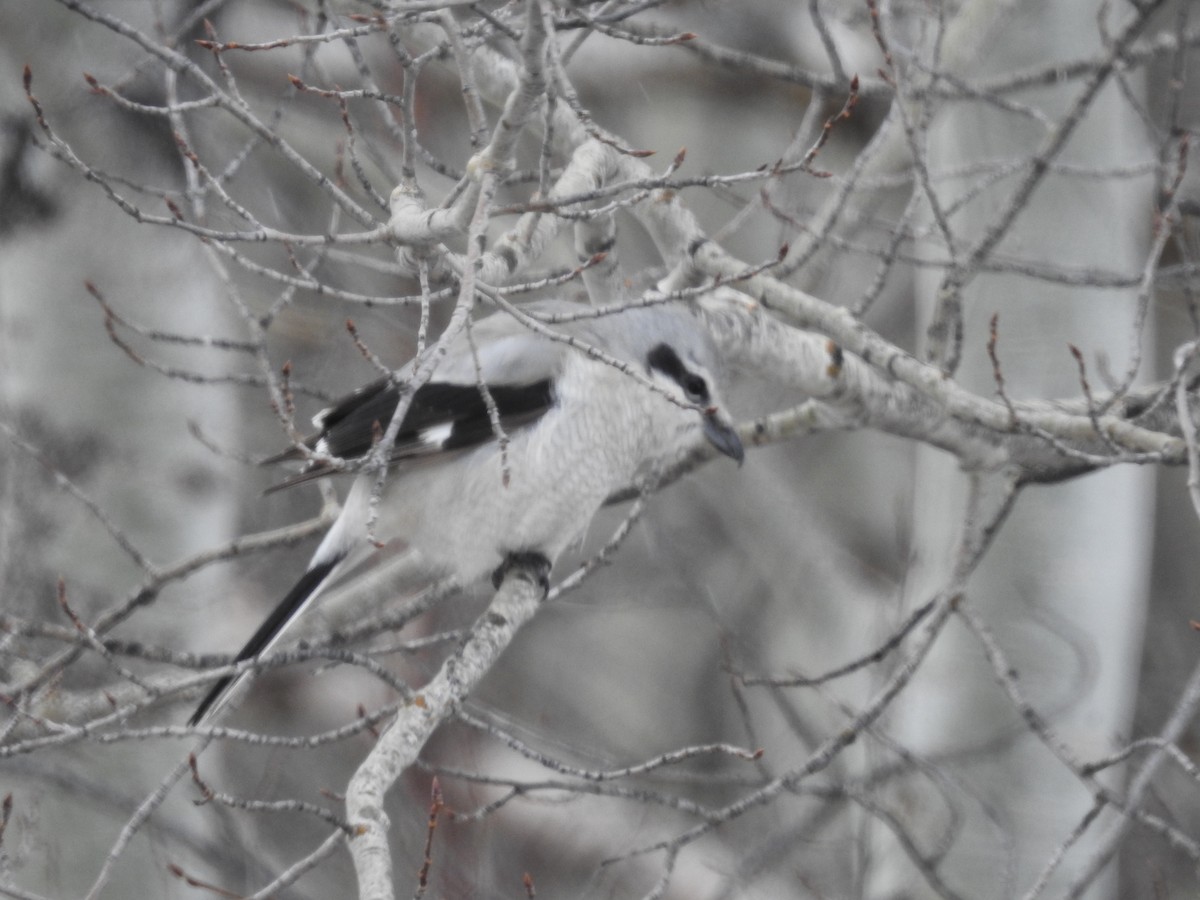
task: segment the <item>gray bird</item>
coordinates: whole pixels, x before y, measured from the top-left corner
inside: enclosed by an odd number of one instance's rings
[[[552,562],[579,537],[606,499],[704,439],[740,464],[745,451],[719,398],[717,358],[709,333],[684,306],[674,304],[632,308],[549,326],[566,340],[538,333],[504,311],[479,320],[452,342],[430,381],[416,388],[389,455],[392,467],[384,485],[373,534],[380,542],[399,537],[420,553],[432,574],[453,575],[467,585],[491,573],[497,585],[508,562],[537,560],[547,575]],[[319,546],[301,578],[239,652],[238,663],[265,654],[326,585],[367,558],[377,547],[368,537],[368,521],[377,475],[366,471],[355,479],[339,516]],[[307,442],[309,449],[346,460],[365,459],[387,429],[415,366],[412,362],[395,379],[383,378],[358,390],[314,417],[319,433]],[[214,715],[243,676],[220,679],[192,715],[191,725]],[[534,317],[588,314],[590,308],[557,300],[523,306]],[[307,469],[276,487],[285,487],[340,471],[330,464],[310,463]],[[508,445],[503,449],[488,406],[496,412]],[[268,461],[303,458],[304,452],[294,448]]]

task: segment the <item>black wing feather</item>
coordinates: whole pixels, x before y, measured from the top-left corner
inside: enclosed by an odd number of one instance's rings
[[[393,459],[401,459],[424,446],[419,435],[427,428],[451,424],[450,433],[437,449],[445,451],[466,448],[482,444],[496,435],[483,393],[477,385],[461,385],[445,383],[430,383],[418,390],[412,409],[402,425]],[[554,401],[551,383],[548,379],[525,385],[504,385],[489,387],[488,391],[499,415],[500,426],[506,431],[522,426],[538,418],[552,406]]]
[[[430,382],[417,389],[393,446],[392,461],[481,445],[495,435],[484,394],[477,384]],[[321,432],[306,441],[307,445],[343,459],[359,458],[367,454],[389,423],[401,397],[401,388],[388,379],[381,379],[362,388],[337,403],[320,417]],[[488,392],[497,409],[501,427],[509,431],[536,420],[554,404],[552,381],[545,379],[526,384],[488,386]],[[274,490],[330,474],[334,469],[317,465],[269,490]],[[299,456],[294,449],[271,458],[265,462],[275,462]],[[450,429],[436,441],[429,440],[430,429],[443,429]]]

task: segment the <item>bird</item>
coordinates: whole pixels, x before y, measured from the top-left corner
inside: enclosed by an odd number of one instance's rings
[[[465,586],[491,575],[497,588],[508,565],[533,561],[545,588],[554,559],[581,537],[592,518],[610,496],[634,485],[704,441],[741,465],[745,450],[721,398],[719,358],[710,333],[683,302],[626,306],[607,311],[566,300],[545,300],[521,305],[519,316],[500,310],[474,320],[450,341],[431,378],[419,384],[416,359],[397,372],[366,385],[314,416],[315,436],[264,461],[308,460],[302,470],[267,490],[277,490],[346,471],[333,460],[366,461],[388,429],[403,397],[409,404],[390,448],[374,526],[370,527],[372,500],[379,488],[378,472],[364,469],[355,478],[338,515],[296,583],[238,652],[235,663],[258,658],[268,652],[327,585],[353,570],[383,543],[398,537],[419,553],[431,575],[453,575]],[[248,672],[218,679],[188,722],[195,726],[214,717]]]

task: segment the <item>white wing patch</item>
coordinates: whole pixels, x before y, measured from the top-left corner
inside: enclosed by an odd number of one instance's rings
[[[429,426],[420,430],[417,436],[417,442],[419,446],[424,447],[438,448],[445,444],[452,434],[455,425],[451,422]]]

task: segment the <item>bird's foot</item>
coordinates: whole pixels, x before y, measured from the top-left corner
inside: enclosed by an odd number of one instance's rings
[[[492,583],[495,589],[499,589],[505,578],[514,570],[539,586],[544,594],[549,591],[549,576],[552,565],[546,555],[538,551],[515,551],[508,554],[492,574]]]

